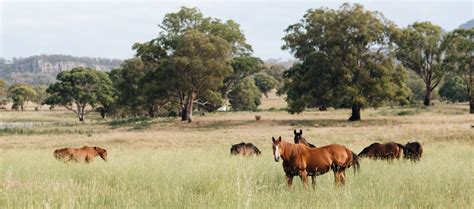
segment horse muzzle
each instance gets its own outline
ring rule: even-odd
[[[274,157],[275,162],[279,162],[279,157]]]

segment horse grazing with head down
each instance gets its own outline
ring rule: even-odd
[[[313,190],[315,187],[315,177],[326,173],[331,169],[334,173],[336,185],[345,184],[345,169],[354,166],[354,172],[356,172],[360,167],[359,161],[357,155],[347,148],[341,145],[333,144],[317,148],[309,148],[308,146],[301,144],[293,144],[282,141],[280,136],[278,140],[272,137],[274,158],[277,163],[281,157],[283,161],[283,168],[286,175],[288,187],[291,188],[293,179],[294,176],[299,175],[303,182],[304,187],[307,187],[308,176],[312,177]]]
[[[249,143],[241,142],[241,143],[233,145],[232,146],[230,150],[231,154],[232,155],[249,156],[254,155],[258,156],[262,153],[261,152],[256,146],[251,143]]]
[[[83,146],[85,147],[77,148],[66,148],[58,149],[54,151],[54,155],[56,159],[61,160],[65,162],[83,162],[88,163],[93,161],[95,157],[99,156],[105,161],[107,161],[107,150],[104,149],[99,147],[95,147]]]
[[[422,145],[418,142],[414,141],[416,142],[407,142],[409,143],[405,144],[404,157],[406,159],[410,159],[413,161],[419,161],[422,155],[423,151]]]
[[[316,146],[308,142],[302,135],[303,133],[301,129],[300,130],[299,134],[295,129],[294,132],[294,143],[296,144],[300,144],[298,143],[304,144],[309,147],[314,148],[316,148]]]
[[[378,143],[374,143],[363,149],[358,155],[360,157],[366,157],[374,159],[383,159],[392,160],[396,158],[399,159],[402,154],[402,150],[404,153],[405,147],[402,145],[397,143],[391,142],[383,144]]]

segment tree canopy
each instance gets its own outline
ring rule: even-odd
[[[249,57],[252,51],[251,47],[246,42],[245,37],[238,24],[232,20],[224,21],[216,18],[206,17],[196,8],[182,7],[178,12],[166,14],[163,21],[159,26],[162,30],[156,38],[148,42],[135,44],[136,56],[142,60],[146,65],[154,65],[154,73],[162,75],[157,83],[166,83],[168,100],[179,105],[182,120],[192,121],[193,104],[198,102],[214,109],[217,104],[222,104],[221,100],[227,95],[228,91],[236,81],[235,77],[240,76],[241,72],[254,70],[255,66],[248,66],[256,63],[255,58]],[[240,63],[244,65],[234,65]],[[225,80],[229,83],[224,84]],[[221,94],[217,94],[220,90]]]
[[[393,23],[385,19],[380,13],[365,10],[360,4],[352,5],[345,3],[338,10],[328,9],[310,9],[303,17],[300,22],[289,26],[286,30],[286,34],[283,38],[285,44],[282,48],[290,51],[299,61],[285,72],[285,85],[283,90],[287,95],[287,100],[290,113],[300,113],[307,107],[339,107],[352,108],[352,115],[348,120],[360,120],[360,109],[367,106],[378,107],[386,101],[395,101],[405,103],[409,90],[404,84],[405,74],[400,66],[396,66],[390,52],[392,33],[397,29]]]
[[[22,112],[24,109],[24,104],[28,101],[33,101],[37,94],[33,86],[23,83],[19,83],[13,85],[9,87],[8,92],[9,97],[12,99],[13,103],[12,109],[20,109]]]
[[[440,26],[427,22],[416,22],[395,34],[394,39],[398,47],[396,54],[397,57],[405,67],[410,69],[417,73],[423,80],[425,84],[425,90],[424,105],[429,106],[430,104],[430,97],[432,92],[439,84],[442,80],[444,76],[449,69],[445,64],[445,50],[442,46],[445,41],[444,34]]]
[[[466,92],[469,97],[470,105],[470,113],[474,113],[474,95],[473,91],[474,85],[474,58],[473,60],[474,52],[474,27],[469,29],[459,29],[452,32],[448,34],[444,43],[443,47],[446,51],[446,62],[453,71],[454,74],[459,76],[462,80],[465,86]]]
[[[57,77],[58,82],[50,85],[46,91],[50,96],[46,99],[45,103],[51,105],[61,105],[75,113],[78,117],[80,121],[84,121],[86,115],[98,107],[103,107],[112,103],[115,99],[115,92],[113,88],[112,83],[108,75],[104,72],[98,71],[91,68],[78,67],[68,71],[64,71],[58,74]],[[85,108],[90,105],[90,110]]]

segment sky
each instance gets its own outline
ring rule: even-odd
[[[61,54],[94,57],[126,59],[131,57],[135,54],[131,47],[134,43],[148,41],[156,37],[159,32],[158,26],[166,13],[175,12],[182,6],[197,7],[207,16],[218,18],[223,20],[232,19],[240,24],[249,44],[253,47],[254,55],[265,60],[269,58],[287,60],[293,58],[289,52],[281,50],[283,43],[284,30],[288,25],[297,23],[308,9],[313,8],[327,7],[336,9],[345,1],[273,0],[207,0],[203,1],[193,0],[184,1],[120,0],[116,1],[108,0],[0,0],[0,57],[8,59],[43,54]],[[381,12],[400,27],[404,27],[416,21],[430,21],[449,31],[474,18],[474,0],[392,0],[348,1],[362,4],[367,9]]]

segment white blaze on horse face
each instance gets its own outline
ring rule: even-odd
[[[279,146],[278,145],[274,145],[275,147],[274,158],[277,163],[279,160],[280,155],[279,150]]]

